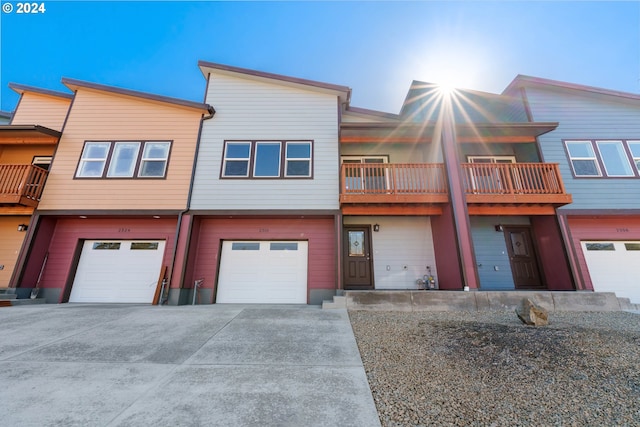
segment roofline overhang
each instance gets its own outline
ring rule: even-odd
[[[21,84],[13,83],[9,83],[8,87],[16,92],[21,95],[25,92],[31,92],[40,94],[50,96],[67,99],[73,99],[73,94],[66,93],[57,91],[30,86]]]
[[[211,113],[214,109],[208,104],[191,101],[170,97],[158,95],[111,86],[110,86],[89,82],[68,78],[62,78],[62,83],[70,89],[74,91],[80,88],[84,88],[131,97],[165,103],[199,110]]]
[[[590,86],[566,82],[524,75],[517,75],[509,85],[504,89],[503,94],[510,95],[518,89],[525,87],[550,87],[554,88],[579,91],[594,94],[628,99],[636,101],[640,101],[640,94],[612,90]]]
[[[508,143],[508,138],[512,138],[518,142],[535,142],[535,138],[552,131],[556,129],[559,124],[558,122],[529,122],[525,123],[467,123],[455,125],[456,138],[461,142],[476,140],[485,140],[489,142],[493,139]],[[386,122],[364,123],[341,123],[341,142],[355,142],[355,138],[364,139],[371,136],[374,141],[384,140],[394,144],[396,139],[409,141],[413,139],[424,142],[432,139],[438,128],[437,123],[407,123],[397,124]]]
[[[39,125],[0,125],[0,145],[7,144],[22,144],[27,143],[36,144],[40,143],[49,144],[54,144],[58,142],[62,134],[61,132]]]
[[[351,98],[351,88],[344,86],[282,75],[232,66],[200,60],[198,65],[205,79],[208,78],[209,71],[204,71],[208,69],[218,72],[222,74],[234,76],[240,75],[246,78],[254,79],[258,81],[271,82],[275,81],[286,86],[290,86],[332,94],[340,97],[342,102],[348,105]]]

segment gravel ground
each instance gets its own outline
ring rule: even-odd
[[[623,312],[595,313],[549,313],[549,326],[541,327],[524,326],[513,312],[454,313],[450,312],[380,312],[350,311],[349,314],[381,422],[383,426],[430,426],[434,425],[499,426],[640,426],[640,315]]]

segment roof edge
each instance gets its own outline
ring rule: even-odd
[[[209,68],[236,74],[241,74],[264,79],[275,80],[293,84],[312,87],[341,93],[346,95],[346,101],[349,102],[351,95],[351,88],[345,86],[294,77],[260,71],[232,66],[222,64],[199,60],[197,65],[201,68]]]
[[[25,92],[32,92],[50,96],[58,97],[68,99],[73,99],[73,94],[66,93],[37,87],[15,83],[9,83],[8,87],[16,92],[21,95]]]
[[[128,96],[177,105],[200,110],[204,110],[211,113],[212,107],[208,104],[176,98],[159,95],[127,89],[84,81],[70,78],[62,78],[61,80],[63,84],[73,91],[75,87],[79,87]]]
[[[62,132],[43,126],[39,125],[0,125],[0,130],[23,131],[35,131],[44,134],[52,136],[59,137],[62,135]]]
[[[513,80],[504,90],[502,94],[507,94],[525,86],[548,86],[579,91],[592,93],[609,96],[625,98],[635,100],[640,100],[640,94],[613,90],[591,86],[543,78],[518,74]]]
[[[344,112],[348,112],[362,115],[373,116],[395,120],[399,120],[400,116],[398,114],[390,113],[358,107],[348,106]]]

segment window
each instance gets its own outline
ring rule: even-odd
[[[107,174],[108,177],[132,177],[134,173],[140,145],[140,142],[116,142]]]
[[[221,178],[270,178],[274,179],[289,178],[312,178],[312,141],[274,141],[258,140],[256,141],[225,141],[221,174]]]
[[[578,141],[564,141],[572,168],[575,177],[606,177],[613,178],[640,177],[640,140],[582,140]]]
[[[144,148],[141,164],[139,170],[138,177],[163,177],[165,174],[169,152],[170,142],[146,142]]]
[[[311,142],[287,142],[286,145],[285,176],[290,177],[311,177]]]
[[[159,243],[157,242],[132,242],[130,246],[131,251],[132,250],[158,250]]]
[[[633,158],[633,162],[635,165],[637,171],[640,172],[640,141],[628,141],[628,146],[630,151]]]
[[[171,144],[171,141],[119,141],[115,142],[109,141],[100,142],[94,141],[87,141],[84,146],[76,173],[76,178],[165,178]]]
[[[612,243],[586,243],[586,249],[589,251],[615,251],[614,244]]]
[[[567,141],[566,144],[575,177],[592,176],[601,176],[601,175],[593,147],[590,141]]]
[[[596,141],[596,144],[604,165],[605,170],[608,176],[633,176],[634,174],[631,168],[623,146],[622,141]]]
[[[232,249],[233,251],[260,250],[260,243],[256,242],[257,243],[247,242],[233,242],[232,245]]]
[[[253,176],[256,177],[280,177],[281,142],[256,142],[254,167]]]
[[[87,142],[82,153],[79,166],[75,177],[102,177],[110,147],[111,142]]]
[[[225,146],[225,152],[223,166],[223,176],[230,177],[249,177],[249,167],[251,147],[251,142],[228,142]]]
[[[94,250],[119,250],[122,243],[118,242],[94,242],[92,246],[93,251]]]

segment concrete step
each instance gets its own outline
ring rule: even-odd
[[[17,299],[17,294],[13,294],[5,293],[4,294],[0,294],[0,300],[12,300]]]
[[[33,299],[29,298],[27,299],[19,299],[11,300],[11,305],[14,306],[30,305],[41,304],[45,304],[47,299],[43,298],[37,298]]]
[[[16,294],[16,290],[15,288],[5,287],[0,287],[0,295],[11,294]]]
[[[534,291],[447,291],[443,290],[413,291],[344,291],[346,307],[348,310],[391,311],[513,311],[523,298],[528,298],[551,312],[558,311],[620,311],[624,309],[615,294],[610,292]]]
[[[333,300],[327,300],[323,301],[322,305],[322,309],[346,309],[346,297],[344,296],[337,296],[337,295],[333,297]]]

